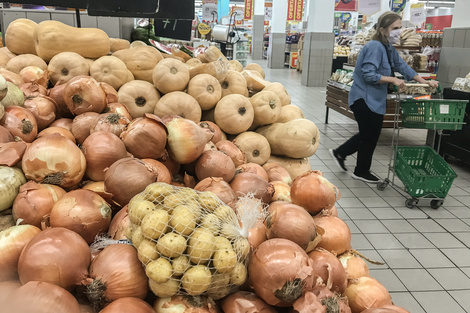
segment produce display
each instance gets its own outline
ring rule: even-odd
[[[229,61],[214,46],[202,51],[150,46],[143,42],[109,38],[102,30],[87,28],[78,29],[55,21],[36,22],[19,18],[10,24],[6,32],[6,47],[0,49],[0,308],[6,312],[93,312],[97,313],[138,312],[343,312],[408,312],[393,305],[390,295],[382,284],[369,276],[367,264],[351,246],[351,233],[346,223],[337,217],[335,203],[340,197],[340,191],[325,178],[320,170],[312,170],[308,160],[320,146],[320,131],[294,103],[282,84],[267,81],[262,66]]]

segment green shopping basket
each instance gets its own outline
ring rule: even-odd
[[[453,170],[441,156],[434,150],[430,147],[424,146],[409,147],[399,146],[397,148],[395,160],[395,173],[405,186],[406,190],[411,196],[416,198],[423,197],[430,197],[445,198],[452,185],[453,181],[457,176]]]
[[[422,99],[418,100],[412,99],[408,99],[400,101],[401,111],[402,127],[415,128],[450,130],[458,130],[462,129],[463,122],[467,100],[428,99]]]

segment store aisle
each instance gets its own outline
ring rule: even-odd
[[[410,209],[405,206],[405,197],[389,186],[383,191],[378,191],[375,185],[370,185],[350,178],[351,172],[345,173],[339,172],[329,154],[328,149],[336,147],[357,131],[356,122],[330,109],[329,123],[325,125],[325,88],[306,87],[300,84],[301,74],[294,69],[268,69],[265,62],[261,61],[268,81],[281,82],[291,95],[292,103],[302,108],[308,118],[316,123],[321,132],[321,145],[316,154],[310,159],[313,169],[321,170],[327,178],[340,189],[342,197],[337,204],[339,216],[349,225],[352,235],[352,247],[374,260],[386,262],[385,266],[369,264],[371,275],[379,280],[389,290],[396,305],[402,306],[413,313],[453,313],[470,312],[470,166],[457,163],[449,163],[458,175],[442,207],[436,210],[431,208],[428,201],[421,201],[416,208]],[[387,177],[387,169],[390,158],[392,129],[384,129],[375,152],[372,170],[382,178]],[[426,140],[426,131],[422,130],[403,129],[400,133],[400,145],[424,145]],[[353,170],[355,162],[354,155],[346,159],[346,165]]]

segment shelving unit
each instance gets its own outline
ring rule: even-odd
[[[248,59],[250,52],[249,50],[250,46],[248,41],[240,41],[233,45],[233,59],[238,61],[244,66],[246,66],[248,62]]]

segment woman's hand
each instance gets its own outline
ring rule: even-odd
[[[425,82],[432,88],[438,88],[439,86],[439,82],[434,80],[430,80]]]
[[[406,87],[405,82],[405,81],[395,77],[391,77],[391,83],[399,88],[399,89],[404,88]]]

